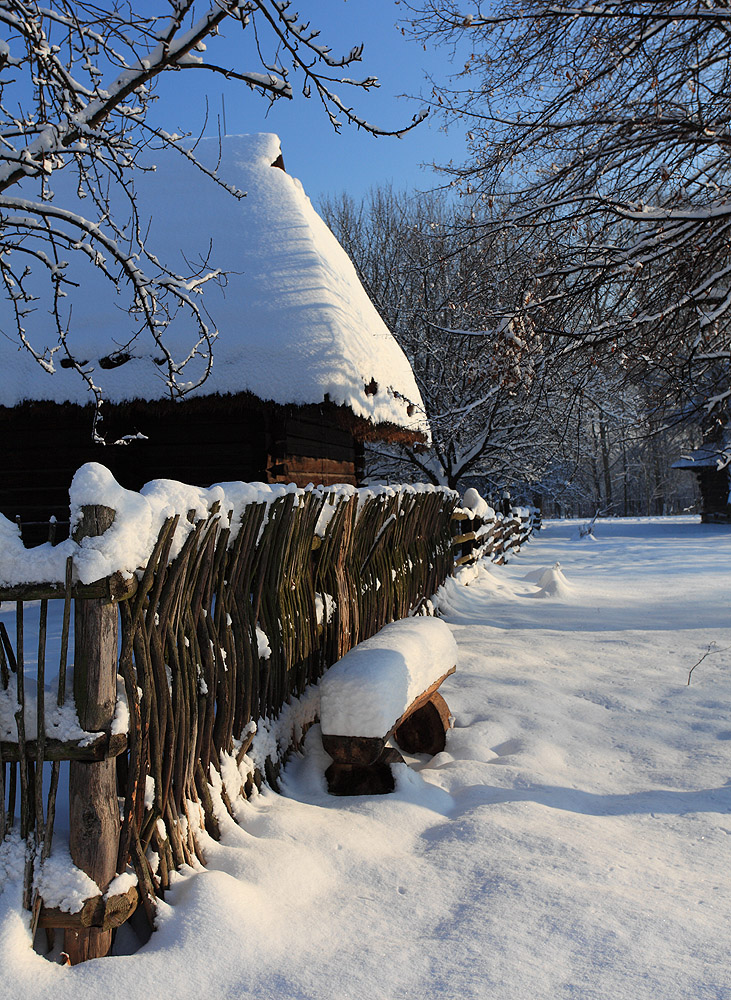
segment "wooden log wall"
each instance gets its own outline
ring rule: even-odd
[[[179,555],[168,559],[180,516],[166,520],[147,565],[130,586],[112,578],[92,587],[72,586],[70,564],[65,587],[39,586],[0,591],[0,601],[17,600],[16,641],[0,629],[0,682],[5,689],[15,680],[19,705],[17,741],[0,743],[0,834],[12,828],[18,810],[21,834],[27,842],[26,905],[33,913],[33,927],[70,927],[78,956],[93,955],[85,939],[104,940],[140,903],[152,924],[155,899],[168,888],[171,872],[182,865],[205,861],[195,831],[201,824],[213,838],[220,835],[220,805],[231,810],[230,789],[220,778],[227,759],[241,763],[252,741],[252,721],[276,717],[288,700],[300,694],[349,648],[393,620],[419,610],[454,568],[451,521],[457,498],[452,492],[408,490],[370,495],[312,490],[246,506],[238,525],[231,524],[231,513],[214,505],[206,517],[192,522]],[[64,599],[63,670],[68,647],[71,604],[113,599],[119,607],[121,647],[117,669],[124,680],[130,718],[128,735],[106,733],[88,744],[45,741],[42,698],[39,702],[38,740],[27,741],[24,733],[23,653],[24,597],[30,600]],[[115,766],[117,785],[110,798],[123,800],[121,828],[115,846],[117,872],[134,869],[138,889],[90,901],[79,914],[65,915],[45,907],[35,888],[34,871],[50,852],[59,762],[67,760]],[[53,760],[52,794],[44,813],[39,776],[45,759]],[[316,603],[326,597],[335,612],[318,623]],[[264,777],[276,786],[278,760],[266,760]],[[250,773],[242,782],[248,792],[263,775]],[[271,654],[260,653],[260,632],[266,634]],[[330,521],[317,532],[325,505]],[[59,704],[65,696],[65,678],[59,687]]]
[[[170,400],[142,401],[105,405],[101,431],[109,443],[105,446],[91,439],[92,408],[44,401],[26,402],[15,408],[0,407],[0,432],[4,445],[0,468],[0,512],[11,519],[21,518],[25,544],[35,545],[46,541],[48,517],[55,517],[64,538],[68,533],[68,488],[75,470],[90,460],[106,465],[121,485],[136,491],[152,478],[168,478],[194,485],[240,480],[325,485],[362,483],[364,468],[364,445],[355,433],[357,424],[348,409],[327,403],[302,406],[279,406],[242,394],[187,399],[184,406]]]

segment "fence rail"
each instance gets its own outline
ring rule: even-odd
[[[219,500],[203,515],[175,513],[164,520],[145,565],[131,578],[115,573],[91,584],[74,583],[73,558],[67,557],[65,583],[19,585],[0,588],[0,601],[16,605],[15,637],[0,622],[0,698],[17,702],[14,733],[0,732],[0,833],[11,829],[18,813],[21,836],[27,841],[24,904],[33,913],[32,926],[65,927],[65,947],[74,962],[108,951],[111,932],[141,904],[152,923],[156,896],[166,891],[173,869],[203,861],[198,828],[217,839],[223,809],[232,812],[232,799],[265,779],[275,786],[281,757],[311,719],[297,719],[274,747],[253,756],[257,726],[280,715],[286,705],[304,694],[332,662],[390,621],[420,612],[454,568],[484,557],[500,562],[529,536],[533,521],[528,511],[506,516],[457,508],[458,495],[446,490],[404,488],[379,492],[323,490],[291,491],[268,502],[251,502],[235,513]],[[39,872],[51,849],[60,763],[70,762],[71,859],[97,881],[100,892],[73,915],[44,904]],[[48,601],[59,602],[61,626],[56,652],[60,676],[54,706],[45,708]],[[38,602],[36,694],[26,691],[24,671],[28,602]],[[74,702],[67,705],[67,669],[71,639],[75,639]],[[102,507],[85,513],[113,525],[115,510]],[[68,710],[75,705],[83,731],[68,723]],[[132,870],[137,878],[112,884],[116,874]],[[126,697],[115,699],[119,673]],[[50,773],[44,800],[43,769]]]
[[[535,530],[539,530],[541,525],[539,512],[534,508],[517,508],[506,514],[498,513],[488,507],[482,514],[468,509],[455,510],[452,516],[453,529],[454,533],[452,543],[455,550],[455,567],[473,564],[480,559],[487,559],[498,564],[506,563],[508,554],[512,551],[517,552]]]

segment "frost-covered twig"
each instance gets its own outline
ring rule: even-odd
[[[486,202],[495,210],[467,220],[461,229],[464,245],[473,245],[481,233],[508,236],[525,263],[526,314],[577,351],[605,346],[629,373],[638,373],[658,396],[669,389],[685,404],[696,394],[718,413],[727,412],[731,395],[727,365],[714,361],[728,352],[731,293],[728,252],[731,224],[729,72],[731,45],[731,8],[728,3],[663,0],[555,4],[552,0],[522,4],[504,0],[402,0],[406,30],[425,45],[442,44],[455,55],[455,73],[433,81],[427,101],[433,111],[467,130],[468,154],[444,166],[445,181],[474,203]]]
[[[687,686],[690,686],[692,674],[696,668],[698,666],[710,655],[715,655],[731,649],[731,646],[720,649],[714,648],[718,645],[715,641],[711,641],[708,645],[707,650],[693,666],[688,673]]]
[[[611,511],[618,504],[611,504],[601,509],[597,509],[590,521],[580,527],[579,532],[579,537],[594,536],[594,526],[598,518],[605,515]]]

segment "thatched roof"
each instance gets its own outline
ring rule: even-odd
[[[313,208],[298,180],[272,165],[282,157],[278,138],[270,134],[226,137],[220,150],[219,140],[202,140],[195,155],[212,168],[220,158],[219,177],[247,193],[239,202],[174,150],[150,153],[157,170],[138,174],[137,193],[141,219],[150,221],[146,244],[182,273],[205,259],[225,273],[223,287],[208,283],[203,301],[218,331],[212,374],[195,395],[207,396],[244,393],[274,403],[304,405],[327,401],[350,410],[358,421],[418,436],[429,434],[420,397],[409,362],[369,300],[348,257]],[[110,402],[163,399],[167,394],[155,342],[145,333],[120,354],[136,324],[119,304],[110,285],[87,267],[74,298],[68,345],[74,357],[87,363]],[[91,401],[85,384],[73,370],[60,368],[50,376],[10,336],[0,337],[0,405],[13,406],[24,400],[40,399],[84,404]],[[179,353],[187,351],[191,340],[191,320],[181,314],[165,333],[166,342]],[[41,303],[28,324],[35,347],[53,346],[54,330],[48,331],[48,314]],[[0,306],[0,330],[11,335],[12,322],[7,305]],[[126,352],[130,357],[111,369],[107,358],[117,359]],[[191,362],[190,380],[197,375]]]

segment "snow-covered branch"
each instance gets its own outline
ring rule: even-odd
[[[408,31],[425,43],[441,43],[454,62],[454,75],[435,82],[427,103],[447,119],[469,129],[466,161],[445,167],[446,176],[464,198],[493,207],[463,228],[463,242],[474,242],[482,234],[505,232],[525,263],[526,313],[539,325],[548,313],[558,319],[554,331],[593,352],[597,347],[614,348],[628,370],[666,374],[667,384],[685,404],[703,386],[708,399],[726,399],[716,383],[730,378],[706,359],[728,351],[731,320],[731,287],[728,270],[731,128],[731,6],[712,2],[685,4],[672,0],[518,4],[507,0],[412,0],[406,3]]]

